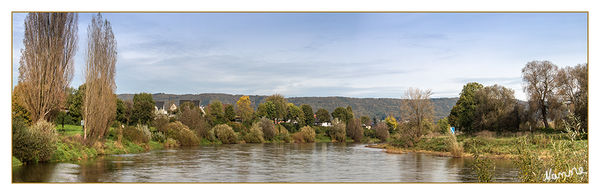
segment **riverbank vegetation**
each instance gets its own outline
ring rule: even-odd
[[[393,117],[388,117],[385,121],[392,135],[388,143],[371,147],[385,148],[389,153],[423,152],[446,156],[475,158],[474,168],[481,182],[493,182],[493,164],[487,158],[504,158],[513,159],[516,167],[520,170],[519,177],[522,182],[587,182],[588,159],[587,120],[587,103],[588,99],[587,84],[587,64],[559,69],[549,61],[531,61],[522,69],[526,92],[529,98],[526,103],[515,99],[513,90],[499,85],[486,86],[473,82],[465,85],[456,104],[447,118],[440,119],[435,125],[431,123],[431,117],[425,114],[420,117],[402,117],[398,123]],[[414,105],[418,99],[409,89],[406,96],[404,109],[409,113],[415,114],[419,112],[429,113],[432,111]],[[417,92],[424,98],[424,102],[428,101],[427,92]],[[449,131],[450,127],[454,127],[455,132]]]
[[[76,89],[68,87],[73,76],[73,58],[77,41],[77,13],[29,13],[25,22],[26,30],[19,70],[19,83],[14,87],[12,97],[12,144],[13,166],[25,163],[73,161],[91,158],[100,155],[147,152],[156,149],[213,144],[305,143],[320,142],[340,142],[381,143],[370,147],[384,148],[391,153],[422,152],[455,157],[471,157],[475,159],[474,168],[481,182],[493,182],[493,162],[489,158],[513,158],[522,182],[587,182],[588,158],[588,64],[560,68],[548,61],[531,61],[522,70],[522,77],[528,97],[527,101],[516,100],[513,90],[497,84],[488,86],[473,82],[465,84],[456,103],[447,116],[438,120],[436,110],[431,100],[432,91],[415,88],[408,89],[395,112],[379,118],[375,116],[359,116],[350,105],[338,105],[331,113],[323,107],[313,109],[309,104],[295,105],[280,94],[273,94],[262,101],[252,102],[249,96],[242,96],[233,104],[225,104],[218,100],[212,100],[205,106],[191,100],[159,108],[150,93],[135,94],[132,99],[124,100],[116,98],[115,70],[117,51],[115,38],[109,22],[99,14],[93,18],[89,26],[85,78],[85,83]],[[62,29],[59,34],[49,31]],[[49,40],[39,40],[34,37],[41,37]]]

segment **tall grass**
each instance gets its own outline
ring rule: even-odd
[[[478,182],[488,183],[494,181],[495,168],[496,168],[495,164],[493,160],[489,158],[481,156],[480,152],[475,152],[473,156],[474,157],[473,168],[478,178]]]
[[[446,142],[446,146],[447,146],[449,152],[455,157],[461,157],[463,153],[463,148],[458,142],[455,135],[453,134],[450,131],[446,134],[448,134],[448,138]]]

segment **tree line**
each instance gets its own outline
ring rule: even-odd
[[[484,130],[495,131],[512,131],[527,130],[532,131],[541,128],[548,130],[555,129],[559,130],[570,129],[587,133],[588,93],[588,64],[582,64],[560,68],[548,61],[532,61],[527,63],[521,72],[524,87],[528,100],[523,104],[515,98],[513,90],[499,85],[485,86],[475,82],[467,83],[461,91],[459,99],[446,120],[441,123],[446,122],[464,132],[470,133]]]

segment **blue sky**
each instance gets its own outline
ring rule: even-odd
[[[475,81],[487,85],[499,84],[513,89],[517,98],[522,100],[527,99],[522,89],[521,68],[530,60],[550,60],[560,67],[586,63],[587,49],[587,15],[583,13],[227,13],[104,13],[103,16],[111,22],[118,46],[117,77],[117,93],[159,92],[180,94],[221,93],[259,95],[282,94],[288,97],[322,96],[374,97],[401,98],[407,88],[414,87],[433,90],[434,97],[457,97],[465,83]],[[87,28],[93,13],[79,13],[79,45],[75,63],[75,75],[71,85],[75,87],[84,82],[83,73]],[[13,18],[13,85],[17,84],[18,68],[23,36],[23,24],[26,14],[14,13]]]

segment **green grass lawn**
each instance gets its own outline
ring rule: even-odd
[[[63,129],[62,125],[56,125],[56,129],[60,135],[69,136],[71,136],[79,134],[79,135],[83,134],[83,127],[79,125],[69,125],[65,124]]]

